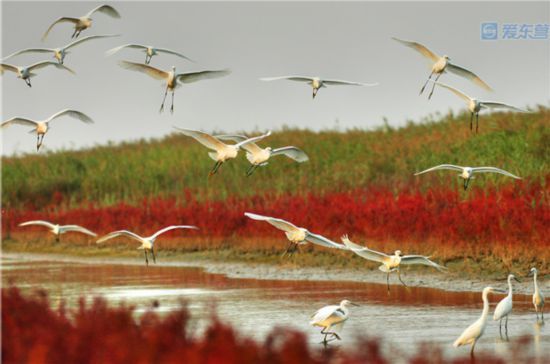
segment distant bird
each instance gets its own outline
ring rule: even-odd
[[[18,226],[22,227],[35,225],[42,226],[49,228],[52,233],[56,236],[56,241],[59,242],[60,240],[60,235],[64,234],[68,232],[77,232],[85,234],[91,236],[98,236],[95,233],[87,229],[77,225],[65,225],[53,224],[49,222],[40,220],[35,220],[33,221],[29,221],[19,224]]]
[[[90,28],[92,25],[92,20],[91,16],[96,12],[103,13],[113,18],[120,18],[120,14],[110,5],[100,5],[89,12],[85,15],[81,17],[76,18],[68,17],[62,17],[53,22],[42,37],[42,42],[46,39],[49,33],[56,24],[65,22],[74,23],[74,31],[71,38],[77,38],[83,30]]]
[[[332,305],[326,306],[320,309],[311,316],[310,325],[320,327],[322,328],[321,332],[324,336],[322,343],[326,346],[329,341],[337,340],[341,340],[338,332],[342,329],[345,322],[349,317],[349,311],[348,306],[352,305],[357,307],[358,305],[347,300],[343,300],[339,305]],[[327,335],[331,335],[332,339],[327,341]]]
[[[429,172],[437,170],[453,170],[461,172],[459,175],[459,177],[464,179],[464,190],[466,190],[471,179],[476,178],[472,176],[475,173],[497,173],[501,174],[517,179],[521,179],[521,178],[506,171],[495,167],[465,167],[448,164],[443,164],[425,170],[414,174],[415,176]]]
[[[543,312],[544,304],[544,296],[541,289],[540,289],[538,285],[537,278],[538,271],[537,269],[533,267],[530,272],[528,276],[533,276],[534,282],[534,292],[532,300],[533,304],[534,305],[537,317],[537,322],[539,318],[538,315],[539,311],[541,312],[542,320],[543,323],[544,321],[544,310]]]
[[[498,290],[491,287],[485,287],[482,294],[483,305],[483,309],[481,317],[475,322],[468,327],[453,344],[454,348],[461,346],[471,344],[470,356],[474,356],[474,349],[475,345],[484,332],[487,322],[489,311],[489,307],[488,294],[493,292],[504,293],[504,291]]]
[[[513,296],[512,279],[517,280],[515,281],[520,282],[513,274],[509,274],[507,279],[508,285],[508,295],[499,302],[496,307],[494,312],[493,319],[495,321],[499,320],[499,331],[501,338],[502,336],[501,327],[503,318],[506,318],[505,325],[505,333],[508,337],[508,331],[507,327],[508,319],[509,314],[512,312],[513,302]]]
[[[63,64],[65,56],[69,53],[67,50],[71,48],[89,40],[96,39],[111,37],[115,37],[119,35],[94,35],[92,36],[88,36],[72,42],[62,47],[56,48],[30,48],[21,50],[11,54],[4,58],[3,61],[15,56],[22,54],[29,53],[53,53],[54,58],[57,59],[59,64]]]
[[[334,242],[320,235],[312,233],[304,228],[298,227],[291,223],[282,219],[259,215],[253,213],[245,212],[244,215],[254,220],[263,221],[267,222],[278,229],[284,231],[285,234],[290,243],[283,255],[295,253],[299,245],[304,245],[308,243],[312,243],[318,245],[329,248],[333,248],[347,250],[346,246]]]
[[[434,74],[436,75],[435,81],[437,81],[442,74],[448,71],[465,78],[473,82],[479,86],[489,91],[493,90],[474,73],[466,69],[451,63],[448,55],[440,56],[434,53],[422,44],[415,42],[407,41],[392,37],[392,39],[406,46],[415,50],[425,57],[434,62],[428,79],[421,89],[420,92],[421,95]],[[428,98],[431,98],[434,91],[435,85],[434,83]]]
[[[322,79],[318,77],[300,76],[282,76],[280,77],[274,77],[260,78],[260,80],[265,81],[284,80],[288,80],[301,82],[305,82],[311,85],[313,89],[313,99],[314,99],[319,89],[325,87],[335,85],[361,86],[375,86],[379,83],[363,83],[347,81],[339,80],[334,80]]]
[[[247,171],[248,176],[252,175],[255,170],[260,166],[264,166],[268,164],[268,160],[273,156],[284,155],[293,160],[300,163],[308,161],[309,158],[305,152],[298,148],[293,146],[289,146],[273,149],[271,147],[263,148],[259,147],[256,143],[248,143],[242,147],[247,151],[246,156],[251,165]],[[237,135],[216,135],[215,138],[222,140],[231,140],[235,142],[241,142],[247,139],[247,136]]]
[[[3,122],[1,125],[2,128],[15,124],[31,126],[35,129],[30,132],[35,131],[37,135],[37,152],[42,144],[45,135],[48,131],[50,129],[49,124],[52,121],[63,116],[69,116],[77,119],[85,123],[93,123],[93,121],[90,117],[83,113],[75,110],[68,109],[64,109],[51,116],[45,120],[37,121],[25,118],[19,117],[15,117]]]
[[[187,60],[191,62],[195,62],[194,61],[182,54],[172,50],[164,48],[160,48],[152,46],[136,44],[125,44],[114,48],[106,52],[106,56],[110,56],[125,48],[141,49],[145,52],[146,56],[145,60],[145,64],[149,64],[153,56],[157,55],[159,53],[163,53],[175,55],[179,57]]]
[[[343,235],[341,239],[344,244],[348,247],[348,249],[365,259],[381,263],[383,264],[378,269],[387,274],[387,289],[389,294],[390,289],[389,282],[389,275],[393,272],[397,272],[398,278],[403,285],[407,286],[400,277],[400,265],[424,265],[432,267],[442,272],[446,271],[448,269],[430,260],[429,257],[420,255],[403,255],[399,249],[395,251],[394,255],[388,255],[384,253],[372,250],[366,247],[361,246],[350,241],[347,235]]]
[[[156,259],[154,249],[154,244],[156,239],[162,234],[168,231],[176,229],[199,229],[195,226],[183,225],[176,225],[174,226],[169,226],[158,231],[154,234],[150,236],[146,237],[142,237],[130,231],[126,230],[115,231],[108,234],[99,239],[96,243],[102,243],[110,239],[121,236],[125,236],[135,240],[141,243],[141,245],[137,250],[144,250],[145,260],[147,266],[149,264],[147,251],[151,253],[154,263],[156,263]]]
[[[216,174],[221,165],[230,159],[233,159],[237,157],[239,149],[244,147],[246,145],[263,139],[271,135],[271,131],[269,131],[265,134],[247,139],[238,143],[233,145],[224,143],[217,138],[205,132],[175,127],[175,129],[187,136],[192,137],[207,148],[216,151],[207,154],[216,162],[209,175],[213,175]]]
[[[75,74],[75,72],[69,68],[63,65],[56,62],[50,61],[42,61],[32,65],[21,67],[3,63],[0,64],[0,75],[3,75],[4,71],[7,70],[15,73],[17,77],[23,79],[28,86],[32,87],[30,78],[37,75],[31,72],[48,66],[53,66],[59,69],[63,69],[68,71],[73,74]]]
[[[504,103],[499,102],[487,101],[483,101],[475,99],[467,95],[461,91],[448,85],[442,83],[431,81],[440,86],[446,88],[452,92],[459,97],[466,101],[468,105],[468,109],[471,113],[470,124],[470,129],[473,130],[473,119],[475,114],[476,120],[476,133],[478,132],[478,128],[479,112],[484,108],[503,108],[525,113],[529,111],[527,111]]]
[[[183,83],[192,83],[200,80],[217,78],[225,76],[231,73],[229,70],[219,70],[213,71],[209,70],[196,72],[182,73],[176,73],[176,68],[173,66],[171,71],[164,71],[148,65],[126,61],[120,61],[119,65],[123,68],[144,73],[158,80],[166,81],[166,89],[162,103],[159,112],[164,111],[164,105],[168,91],[172,91],[172,103],[170,111],[173,113],[174,103],[174,95],[175,89]]]

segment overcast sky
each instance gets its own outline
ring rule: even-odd
[[[417,95],[429,72],[428,61],[412,50],[390,40],[392,36],[423,43],[436,53],[449,55],[454,63],[474,71],[496,91],[490,93],[454,75],[443,75],[440,80],[461,89],[472,96],[511,103],[520,107],[550,103],[550,40],[480,40],[480,23],[487,22],[529,24],[550,23],[550,2],[461,3],[421,2],[350,2],[346,3],[308,2],[296,3],[232,2],[110,2],[121,13],[122,19],[113,19],[103,14],[95,14],[93,27],[80,35],[120,33],[121,37],[90,42],[74,48],[64,62],[76,71],[76,75],[54,69],[42,69],[30,88],[8,71],[2,77],[2,121],[15,116],[43,119],[64,108],[73,108],[89,114],[96,122],[92,126],[68,119],[59,119],[45,138],[43,150],[86,147],[109,142],[164,136],[172,132],[174,125],[201,130],[247,131],[277,129],[284,125],[317,130],[335,127],[337,119],[340,128],[369,128],[381,125],[385,116],[393,126],[403,125],[407,120],[417,120],[432,113],[463,109],[463,101],[445,90],[437,90],[431,101]],[[67,24],[56,25],[45,43],[40,42],[42,34],[54,20],[61,16],[80,16],[102,3],[44,2],[2,2],[2,52],[4,56],[22,48],[42,46],[55,47],[69,43],[73,28]],[[145,75],[121,69],[116,62],[121,59],[143,62],[145,54],[136,50],[125,50],[107,59],[103,53],[112,47],[130,42],[149,44],[174,49],[198,61],[194,64],[168,54],[154,57],[150,65],[163,69],[175,66],[181,72],[208,69],[229,68],[234,72],[228,77],[185,85],[176,91],[174,115],[158,113],[164,90],[160,82]],[[380,82],[376,87],[331,87],[320,90],[315,100],[311,99],[311,88],[304,84],[287,81],[263,82],[257,78],[290,74],[307,75],[363,82]],[[3,131],[3,154],[34,152],[36,140],[20,125]],[[7,64],[28,65],[48,57],[42,53],[11,58]]]

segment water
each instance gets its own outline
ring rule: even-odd
[[[137,314],[153,309],[161,313],[179,309],[185,300],[199,330],[206,325],[214,310],[222,320],[232,323],[241,334],[262,340],[274,327],[289,327],[308,333],[310,344],[317,347],[322,338],[318,328],[309,327],[309,317],[320,307],[347,299],[361,306],[351,308],[350,318],[346,323],[341,336],[344,341],[333,344],[346,347],[354,344],[356,336],[382,337],[386,349],[403,353],[416,353],[420,348],[419,344],[427,342],[438,344],[450,356],[467,353],[468,348],[454,349],[451,345],[466,327],[479,317],[482,308],[481,293],[463,292],[448,292],[431,288],[413,288],[409,290],[402,286],[391,286],[391,294],[387,294],[385,285],[350,282],[282,281],[273,280],[231,279],[223,275],[206,273],[197,268],[150,266],[115,264],[88,264],[32,258],[16,254],[2,257],[2,285],[15,284],[27,293],[40,289],[47,291],[53,304],[57,305],[62,300],[69,306],[74,306],[82,296],[89,300],[100,295],[116,306],[123,302],[135,306]],[[509,320],[509,337],[511,341],[525,335],[534,340],[523,348],[544,361],[550,358],[550,325],[537,325],[530,296],[514,295],[514,311]],[[485,333],[475,349],[509,358],[517,351],[515,345],[499,338],[498,323],[490,321]],[[493,308],[503,295],[490,297]],[[155,301],[159,307],[152,308]]]

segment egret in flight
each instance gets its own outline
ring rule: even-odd
[[[259,215],[253,213],[245,212],[244,215],[254,220],[263,221],[267,222],[278,229],[283,231],[290,243],[283,255],[294,253],[297,249],[298,245],[304,245],[308,243],[312,243],[318,245],[329,248],[333,248],[347,250],[346,246],[334,242],[320,235],[312,233],[304,228],[298,227],[291,223],[282,219]]]
[[[30,126],[35,130],[30,130],[36,132],[37,136],[37,151],[39,150],[43,142],[44,137],[50,128],[49,126],[50,122],[63,116],[69,116],[77,119],[85,123],[93,123],[93,121],[90,117],[83,113],[78,111],[69,109],[65,109],[54,114],[47,119],[38,121],[20,117],[15,117],[3,122],[1,125],[2,128],[15,124]]]
[[[335,85],[360,86],[375,86],[379,83],[364,83],[347,81],[339,80],[334,80],[322,79],[318,77],[300,76],[282,76],[278,77],[274,77],[260,78],[260,80],[265,81],[283,80],[288,80],[309,83],[313,90],[313,99],[314,99],[319,89],[325,87]]]
[[[42,42],[46,39],[49,33],[56,24],[67,22],[74,24],[74,31],[71,38],[77,38],[83,30],[90,28],[92,25],[92,20],[91,16],[97,12],[102,13],[108,15],[113,18],[120,18],[120,14],[110,5],[100,5],[89,12],[85,15],[77,18],[71,17],[62,17],[53,22],[42,37]]]
[[[191,83],[206,79],[220,78],[231,73],[230,70],[209,70],[196,72],[180,73],[176,73],[176,67],[172,67],[171,71],[164,71],[148,65],[126,61],[120,61],[119,65],[124,68],[129,70],[141,72],[146,74],[153,78],[166,82],[166,87],[164,97],[159,112],[164,111],[164,105],[168,91],[172,91],[172,102],[170,111],[173,113],[174,105],[174,97],[175,89],[185,83]]]
[[[121,50],[126,48],[139,49],[144,51],[146,56],[145,59],[145,64],[149,64],[153,56],[158,55],[156,54],[162,53],[171,54],[187,60],[191,62],[195,62],[194,61],[182,54],[178,52],[168,49],[164,48],[160,48],[148,45],[134,44],[126,44],[114,48],[106,52],[106,56],[110,56],[120,51]]]
[[[451,63],[450,58],[448,55],[440,56],[429,50],[428,48],[421,44],[416,42],[407,41],[392,37],[392,39],[416,51],[433,62],[431,72],[427,80],[421,89],[420,92],[421,95],[434,74],[436,75],[435,80],[436,82],[442,74],[448,71],[465,78],[473,82],[479,86],[489,91],[493,90],[474,73],[464,68]],[[428,97],[431,98],[435,87],[435,82]]]
[[[65,225],[53,224],[49,222],[41,220],[35,220],[33,221],[29,221],[19,224],[20,227],[31,226],[43,226],[48,228],[56,237],[56,241],[59,242],[60,240],[60,235],[64,234],[68,232],[77,232],[85,234],[94,237],[98,235],[83,227],[76,225]]]
[[[96,243],[102,243],[110,239],[121,236],[125,236],[129,238],[133,239],[141,243],[141,245],[137,250],[144,250],[145,260],[147,266],[149,262],[148,259],[148,252],[150,252],[152,256],[154,264],[156,261],[154,249],[154,244],[156,239],[162,234],[169,231],[176,229],[199,229],[195,226],[183,225],[175,225],[166,227],[158,231],[154,234],[150,236],[146,237],[142,237],[132,232],[127,230],[123,230],[112,232],[106,235],[99,239]]]
[[[384,253],[372,250],[366,247],[361,246],[350,241],[347,235],[343,235],[341,239],[344,244],[352,251],[363,258],[372,261],[383,263],[378,269],[387,274],[387,290],[390,291],[389,280],[390,273],[397,272],[398,278],[403,285],[407,287],[407,286],[400,277],[400,265],[424,265],[432,267],[442,272],[446,271],[448,269],[432,261],[428,257],[420,255],[403,255],[399,249],[395,251],[394,255],[388,255]]]
[[[508,317],[512,310],[513,304],[513,296],[512,279],[516,280],[517,282],[521,282],[512,274],[510,274],[507,279],[508,285],[508,295],[499,302],[496,307],[494,312],[493,319],[495,321],[499,320],[499,331],[501,338],[502,336],[501,328],[502,324],[502,320],[506,317],[505,324],[505,333],[508,337],[508,330],[507,326],[508,322]]]
[[[358,305],[347,300],[343,300],[339,305],[332,305],[326,306],[320,309],[311,316],[310,325],[322,328],[321,332],[324,336],[322,343],[326,346],[329,341],[338,340],[342,340],[338,334],[341,330],[345,322],[349,317],[349,311],[348,306],[352,305],[357,307]],[[327,335],[331,335],[332,339],[327,341]]]
[[[541,312],[542,320],[543,323],[544,321],[544,310],[543,312],[544,304],[544,296],[541,289],[539,288],[537,280],[538,271],[537,269],[533,267],[530,272],[528,276],[533,276],[534,282],[534,293],[532,297],[532,301],[535,308],[536,313],[537,317],[537,322],[539,318],[538,315],[539,311]]]
[[[0,65],[0,75],[3,75],[4,71],[10,71],[15,73],[17,77],[25,81],[26,84],[30,87],[32,87],[31,82],[31,78],[38,74],[32,72],[46,67],[51,66],[68,71],[73,74],[75,74],[75,72],[69,68],[57,62],[49,61],[42,61],[28,66],[16,66],[8,64],[2,63]]]
[[[414,174],[415,176],[429,172],[437,170],[452,170],[461,172],[459,175],[460,178],[464,179],[464,190],[466,190],[471,179],[475,178],[473,175],[476,173],[497,173],[502,174],[515,179],[521,179],[521,178],[506,171],[495,167],[465,167],[448,164],[443,164],[425,170]]]
[[[273,156],[284,155],[293,160],[300,163],[308,161],[309,158],[305,152],[298,148],[293,146],[288,146],[274,149],[270,147],[262,148],[255,143],[248,143],[242,147],[247,151],[246,156],[251,165],[247,171],[247,176],[250,176],[258,167],[267,165],[269,159]],[[246,136],[238,135],[217,135],[216,138],[223,140],[231,140],[238,143],[248,139]]]

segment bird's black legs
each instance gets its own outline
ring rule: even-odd
[[[324,338],[322,342],[321,343],[326,347],[329,342],[338,339],[336,340],[341,340],[341,338],[337,334],[333,332],[325,331],[328,328],[323,328],[320,333],[324,335]],[[332,338],[331,340],[327,340],[327,336],[331,334]]]
[[[146,53],[145,64],[149,64],[152,57],[151,57],[147,54]]]
[[[149,264],[148,260],[147,251],[148,250],[144,249],[144,252],[146,264],[148,267],[148,262]]]
[[[74,37],[75,39],[78,38],[81,32],[81,30],[78,30],[75,35]]]
[[[426,87],[428,83],[431,79],[433,75],[433,71],[432,71],[429,76],[425,83],[421,89],[419,95],[421,95],[425,89],[425,87]]]
[[[470,129],[472,132],[473,128],[473,123],[474,113],[471,113],[470,124]]]
[[[401,283],[406,287],[408,287],[401,278],[400,274],[400,270],[398,268],[397,272],[398,274],[398,278]]]
[[[508,330],[507,326],[508,322],[508,315],[506,316],[505,327],[505,333],[507,339],[508,337]]]
[[[476,134],[478,133],[479,119],[479,113],[476,113]]]
[[[466,178],[468,179],[464,179],[464,190],[467,190],[470,180],[470,178]]]
[[[502,330],[501,332],[502,326],[501,328],[502,324],[502,319],[500,319],[499,322],[499,333],[502,340]]]
[[[174,107],[174,98],[175,90],[172,90],[171,105],[170,111],[173,115]]]
[[[389,282],[390,273],[388,271],[387,276],[387,292],[389,295],[390,291],[390,287]]]
[[[75,38],[77,31],[76,27],[71,37],[72,38],[70,39]]]
[[[215,174],[216,174],[220,167],[223,163],[222,161],[217,161],[212,169],[209,174],[209,176],[211,176]]]
[[[430,93],[428,97],[428,99],[431,99],[432,95],[433,95],[436,84],[436,83],[441,75],[443,73],[439,73],[436,77],[434,82]]]
[[[160,108],[159,113],[162,113],[164,109],[164,106],[168,91],[168,86],[165,91],[165,92],[162,103]]]
[[[154,250],[152,247],[151,252],[153,260],[153,261],[156,265],[156,259]]]
[[[246,174],[248,176],[252,175],[254,172],[258,167],[258,165],[254,164],[250,166],[247,171]]]
[[[38,152],[43,142],[44,136],[44,134],[40,135],[39,133],[37,136],[37,150]]]
[[[292,254],[294,250],[292,249],[294,244],[295,243],[290,242],[287,248],[282,255],[282,257],[284,257],[288,254],[289,256],[292,255]],[[536,314],[538,315],[538,313]],[[538,320],[538,316],[537,317]]]
[[[470,352],[470,355],[473,359],[474,355],[474,351],[475,345],[477,341],[478,340],[474,340],[472,344]]]
[[[31,82],[30,77],[29,78],[25,78],[24,80],[27,85],[27,86],[32,87],[32,86]]]
[[[56,234],[56,240],[55,238],[56,242],[58,242],[59,244],[60,240],[60,234]]]

